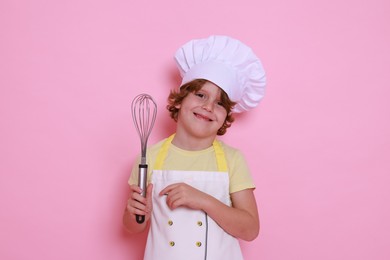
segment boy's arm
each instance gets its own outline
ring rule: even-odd
[[[257,206],[255,198],[253,193],[253,189],[248,189],[240,191],[231,194],[232,206],[231,208],[213,197],[205,202],[203,210],[217,223],[228,233],[235,237],[248,241],[254,240],[259,235],[260,226]]]

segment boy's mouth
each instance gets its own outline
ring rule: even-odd
[[[197,118],[207,121],[211,121],[209,122],[213,121],[213,120],[206,116],[198,113],[194,113],[194,114]]]

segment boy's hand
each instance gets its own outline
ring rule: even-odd
[[[197,189],[187,184],[183,183],[176,183],[168,186],[163,189],[159,194],[161,196],[167,195],[166,202],[169,208],[173,210],[173,209],[184,206],[189,208],[198,210],[202,210],[204,204],[208,199],[210,195],[200,191]]]
[[[135,215],[144,215],[145,217],[145,222],[149,220],[151,215],[152,209],[152,194],[153,186],[152,184],[148,184],[146,194],[146,198],[142,197],[141,194],[142,190],[136,185],[130,185],[131,192],[130,197],[127,202],[127,210],[135,219]]]

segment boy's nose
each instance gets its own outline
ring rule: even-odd
[[[203,108],[208,111],[212,111],[214,107],[214,106],[213,102],[206,101],[206,103],[205,101],[202,107]]]

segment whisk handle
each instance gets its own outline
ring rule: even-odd
[[[138,185],[142,190],[141,195],[144,197],[146,197],[146,193],[147,177],[147,173],[148,165],[146,164],[139,164],[139,172],[138,181]],[[145,220],[145,216],[143,215],[136,215],[136,222],[140,224],[142,224]]]

